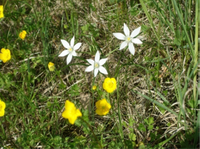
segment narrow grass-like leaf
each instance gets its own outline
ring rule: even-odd
[[[197,64],[198,58],[198,47],[199,49],[198,44],[199,44],[198,41],[198,36],[200,36],[200,30],[199,32],[200,26],[199,28],[200,22],[200,3],[198,0],[196,3],[196,11],[195,18],[196,16],[195,20],[196,18],[195,27],[195,58],[194,65],[196,64],[197,66],[198,62]],[[197,76],[196,71],[197,73],[197,67],[193,70],[195,70],[195,76],[193,82],[194,82],[193,91],[194,98],[197,104],[197,108],[199,108],[200,109],[200,103],[199,94],[197,90],[196,92],[197,80]],[[197,144],[199,136],[200,124],[200,111],[199,109],[198,111],[197,118],[195,136],[194,144]],[[198,87],[200,87],[200,82],[198,82]],[[200,80],[200,76],[198,76],[199,78]],[[196,94],[197,92],[197,96]],[[199,56],[200,58],[200,55]]]
[[[169,101],[156,89],[152,84],[151,87],[153,87],[158,95],[160,96],[158,97],[161,97],[163,101],[167,104],[169,104]]]
[[[140,0],[140,2],[145,13],[147,17],[149,22],[150,22],[151,28],[152,28],[154,33],[156,37],[158,42],[160,43],[160,40],[155,30],[154,24],[150,15],[148,12],[147,8],[143,0]]]
[[[159,18],[168,25],[173,32],[175,32],[174,29],[174,27],[172,23],[171,24],[167,17],[165,13],[166,12],[163,12],[157,1],[153,0],[154,3],[157,9],[159,14]],[[163,6],[165,6],[164,4]]]
[[[169,138],[162,142],[161,142],[155,146],[157,148],[158,146],[158,148],[162,146],[168,142],[173,138],[176,136],[177,136],[178,133],[181,133],[179,132],[173,135]]]
[[[186,29],[186,27],[183,21],[183,18],[177,5],[177,2],[174,0],[172,0],[173,3],[175,7],[177,13],[181,22],[181,24],[183,28],[186,35],[186,38],[188,42],[190,49],[194,60],[195,55],[194,54],[193,47],[189,37],[188,33]]]
[[[135,92],[145,98],[154,103],[160,107],[168,111],[176,116],[178,116],[178,114],[171,109],[162,104],[155,100],[137,91],[133,91],[132,89],[132,92]]]
[[[119,94],[119,88],[117,87],[117,101],[118,111],[119,125],[119,132],[122,140],[124,140],[124,136],[122,128],[122,122],[121,124],[122,120],[121,116],[122,118],[121,113],[120,107]],[[118,78],[117,80],[117,85],[118,87]]]
[[[199,16],[198,17],[199,13],[198,7],[200,2],[198,0],[196,3],[196,7],[195,12],[196,10],[195,19],[195,47],[194,62],[194,66],[197,65],[198,57],[198,28],[199,28],[198,24],[199,20],[198,22]],[[198,96],[196,92],[197,90],[196,91],[197,81],[197,68],[195,68],[194,73],[195,75],[193,81],[194,82],[193,89],[193,93],[195,101],[197,99],[196,96]]]
[[[200,110],[198,111],[198,114],[197,114],[196,131],[195,131],[196,133],[195,134],[194,144],[198,144],[197,142],[199,141],[199,131],[200,131]],[[198,103],[198,106],[200,108],[200,102]],[[200,100],[199,100],[200,101]]]

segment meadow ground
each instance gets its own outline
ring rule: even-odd
[[[0,2],[3,7],[0,11],[0,17],[3,11],[4,17],[0,18],[0,59],[0,111],[0,147],[5,148],[107,148],[185,148],[199,148],[199,140],[200,112],[198,112],[197,68],[198,64],[198,39],[200,2],[193,0],[85,0],[4,0]],[[108,85],[106,90],[103,86],[104,79],[109,77],[116,79],[117,88]],[[98,50],[102,61],[98,63],[95,56]],[[94,59],[96,63],[89,68],[91,72],[84,72],[92,63]],[[100,69],[96,77],[91,68]],[[75,36],[75,44],[82,43],[74,46],[69,42]],[[68,51],[63,54],[68,56],[58,57],[68,46]],[[9,54],[5,56],[5,49],[10,49],[11,59]],[[127,26],[131,32],[136,36],[129,36]],[[123,33],[127,36],[112,33]],[[74,49],[76,49],[77,56],[75,56]],[[70,62],[70,55],[74,56]],[[70,45],[63,41],[61,39],[66,40]],[[68,65],[65,63],[68,58]],[[104,103],[102,99],[107,99]],[[135,49],[134,53],[132,42]],[[98,66],[102,65],[105,69]]]

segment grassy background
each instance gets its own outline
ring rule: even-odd
[[[198,96],[196,78],[197,71],[198,29],[198,2],[193,0],[147,0],[72,0],[3,0],[5,18],[0,21],[0,48],[7,48],[11,50],[12,58],[8,63],[0,63],[0,98],[6,103],[5,116],[0,118],[0,146],[6,148],[116,148],[199,148],[198,139],[197,102]],[[102,83],[106,76],[99,74],[93,81],[93,74],[84,72],[87,65],[86,59],[93,57],[98,49],[101,53],[101,57],[109,57],[105,66],[109,72],[108,77],[115,77],[118,84],[117,91],[110,95],[106,94],[102,87]],[[140,26],[142,27],[141,32],[138,37],[144,42],[141,46],[135,45],[136,52],[134,56],[127,50],[118,51],[120,43],[111,33],[118,32],[123,32],[123,23],[128,25],[131,31]],[[78,57],[74,57],[67,67],[65,58],[57,58],[64,49],[59,39],[70,40],[75,35],[75,43],[80,42],[84,43],[78,51]],[[64,102],[68,99],[73,102],[83,112],[83,118],[88,124],[78,119],[74,126],[60,116],[64,109]],[[105,98],[109,98],[112,106],[110,113],[103,117],[94,114],[93,102]],[[27,36],[23,42],[18,36],[22,30],[27,30]],[[56,68],[55,72],[50,72],[47,66],[50,61],[54,63]],[[91,90],[93,83],[98,87],[96,91]]]

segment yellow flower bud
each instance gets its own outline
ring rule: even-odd
[[[27,33],[24,29],[21,33],[20,31],[19,37],[23,40],[25,39]]]
[[[92,90],[96,90],[97,86],[95,84],[93,87],[92,85]]]
[[[50,62],[48,63],[48,67],[50,71],[54,71],[55,69],[55,67],[54,63]]]

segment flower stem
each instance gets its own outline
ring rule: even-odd
[[[94,92],[92,90],[92,108],[91,112],[93,113],[92,116],[92,120],[94,123]],[[95,78],[94,76],[93,79],[92,86],[94,86]]]
[[[118,118],[119,118],[119,132],[123,142],[124,141],[124,135],[123,135],[122,124],[121,124],[122,121],[121,121],[121,110],[120,110],[120,104],[119,104],[119,90],[118,90],[118,87],[117,87],[117,105],[118,105]],[[118,82],[118,79],[117,79],[117,82]],[[118,86],[118,85],[117,86]]]
[[[115,70],[115,76],[116,78],[120,70],[120,64],[119,66],[120,60],[121,60],[123,55],[124,55],[124,52],[125,50],[121,52],[121,55],[119,60],[117,64],[117,66]]]
[[[95,134],[94,133],[93,129],[92,128],[88,122],[86,121],[81,117],[80,118],[81,120],[87,124],[93,135],[95,139],[98,143],[100,148],[102,149],[102,145],[101,144],[98,140]]]

